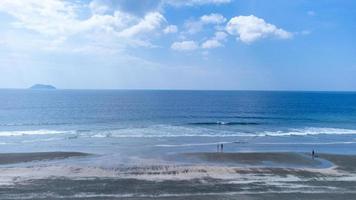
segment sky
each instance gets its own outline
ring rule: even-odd
[[[0,88],[27,88],[36,83],[50,84],[63,89],[172,89],[215,90],[317,90],[356,91],[356,0],[295,0],[291,1],[279,0],[70,0],[0,0]]]

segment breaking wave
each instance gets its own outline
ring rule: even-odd
[[[287,131],[266,131],[262,133],[258,134],[258,136],[298,136],[317,135],[351,135],[356,134],[356,130],[352,129],[331,128],[321,128],[309,127],[311,128],[295,129],[291,129]]]
[[[0,131],[0,137],[15,136],[21,136],[38,135],[46,135],[63,134],[72,134],[76,132],[74,131],[65,131],[51,130],[47,130],[39,129],[41,130],[36,130],[18,131],[19,130],[13,131]]]
[[[202,122],[188,123],[188,125],[207,125],[205,126],[214,125],[224,125],[228,126],[231,125],[229,126],[236,125],[259,125],[262,123],[254,122],[230,122],[219,121],[215,122]]]
[[[290,129],[283,131],[273,131],[251,132],[243,132],[231,130],[221,130],[211,129],[207,127],[184,126],[162,125],[155,125],[146,127],[136,128],[109,129],[91,130],[46,130],[42,129],[38,130],[14,131],[0,131],[0,137],[8,137],[12,136],[16,137],[36,135],[40,136],[51,135],[63,135],[67,139],[76,139],[81,137],[100,138],[141,138],[176,137],[266,137],[274,137],[297,136],[320,135],[356,135],[356,129],[326,128],[318,128],[314,127],[295,129]]]

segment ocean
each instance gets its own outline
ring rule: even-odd
[[[226,143],[225,151],[286,151],[309,152],[313,149],[321,152],[351,154],[356,153],[356,93],[348,92],[306,92],[262,91],[201,91],[89,90],[0,90],[0,152],[68,151],[79,151],[103,154],[119,154],[132,155],[140,157],[153,156],[147,154],[164,154],[185,151],[194,151],[198,148],[205,151],[213,151],[217,149],[215,143]]]

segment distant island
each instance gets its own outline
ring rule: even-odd
[[[39,90],[54,90],[57,88],[51,85],[40,84],[36,84],[32,86],[28,89]]]

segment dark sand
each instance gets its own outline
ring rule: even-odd
[[[253,166],[264,166],[287,167],[323,167],[323,164],[328,164],[322,159],[314,159],[310,156],[306,154],[300,153],[254,153],[256,152],[250,153],[207,153],[201,152],[203,153],[188,153],[182,154],[178,156],[183,161],[185,160],[195,162],[204,162],[220,164],[224,165],[227,164],[252,165]]]
[[[141,200],[145,199],[192,200],[214,200],[219,199],[229,200],[235,199],[250,200],[263,199],[272,200],[323,199],[332,200],[336,199],[349,200],[356,200],[356,156],[318,154],[319,159],[313,160],[310,155],[295,153],[187,153],[176,156],[180,159],[194,160],[195,165],[183,165],[170,168],[166,166],[137,166],[129,169],[115,169],[113,176],[105,176],[73,178],[65,176],[53,176],[15,181],[15,185],[0,185],[0,199],[122,199]],[[8,162],[12,160],[23,161],[38,159],[48,159],[87,155],[80,153],[73,153],[52,152],[50,153],[13,154],[0,154],[0,158],[7,158]],[[323,161],[332,163],[331,166],[323,166]],[[178,177],[191,177],[191,179],[181,179]],[[25,159],[26,155],[33,159]],[[172,178],[159,179],[167,176]],[[224,163],[229,164],[224,167]],[[120,176],[124,174],[129,176]]]
[[[27,162],[45,160],[62,159],[71,157],[86,156],[90,155],[90,154],[78,152],[34,152],[32,153],[0,153],[0,164],[12,164],[16,163]]]
[[[343,155],[325,154],[321,154],[317,156],[324,159],[325,159],[331,162],[338,167],[336,168],[347,172],[351,172],[356,173],[356,156],[354,155]]]

